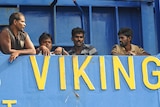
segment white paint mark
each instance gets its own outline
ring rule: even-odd
[[[68,101],[69,95],[68,95],[65,101],[65,103]]]

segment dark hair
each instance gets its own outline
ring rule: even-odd
[[[25,16],[20,12],[14,12],[16,13],[12,13],[9,18],[9,25],[12,25],[14,20],[17,19],[15,20],[20,20],[20,16]]]
[[[39,38],[39,43],[40,45],[42,41],[46,39],[51,39],[52,43],[53,41],[52,40],[52,36],[48,33],[45,32],[41,34]]]
[[[72,31],[72,36],[73,38],[76,34],[83,33],[83,36],[85,32],[82,28],[76,27],[77,28],[73,28]]]
[[[118,33],[118,35],[121,35],[122,34],[128,37],[132,36],[131,37],[133,36],[133,32],[131,28],[121,28]]]

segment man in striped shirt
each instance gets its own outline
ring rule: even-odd
[[[96,48],[92,46],[85,44],[84,43],[84,33],[85,33],[83,29],[78,27],[74,28],[72,30],[72,38],[71,38],[74,44],[74,46],[68,51],[69,55],[97,55],[98,54]]]

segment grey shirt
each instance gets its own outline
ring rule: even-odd
[[[83,48],[80,54],[78,55],[97,55],[98,53],[96,49],[97,48],[95,48],[92,46],[84,44],[83,47]],[[76,55],[76,52],[74,47],[72,48],[70,48],[72,49],[68,51],[69,55]]]
[[[12,32],[9,28],[10,27],[5,27],[7,28],[3,28],[7,30],[10,36],[11,42],[11,48],[14,49],[18,50],[25,49],[25,40],[28,34],[27,33],[23,31],[19,31],[18,34],[17,39]]]

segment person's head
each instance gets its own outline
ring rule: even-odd
[[[131,40],[132,40],[133,33],[132,29],[128,28],[121,28],[118,33],[120,45],[123,47],[127,46],[127,45],[131,44]]]
[[[78,27],[74,28],[72,30],[72,40],[74,44],[74,46],[81,47],[83,45],[84,41],[84,33],[85,33],[83,29]]]
[[[45,46],[51,51],[52,47],[52,37],[49,33],[45,33],[45,32],[41,34],[39,38],[39,42],[40,46],[44,45]]]
[[[26,26],[25,19],[24,15],[20,12],[14,12],[16,13],[12,13],[9,18],[9,23],[10,27],[11,25],[16,26],[14,27],[18,30],[24,30],[25,26]]]

